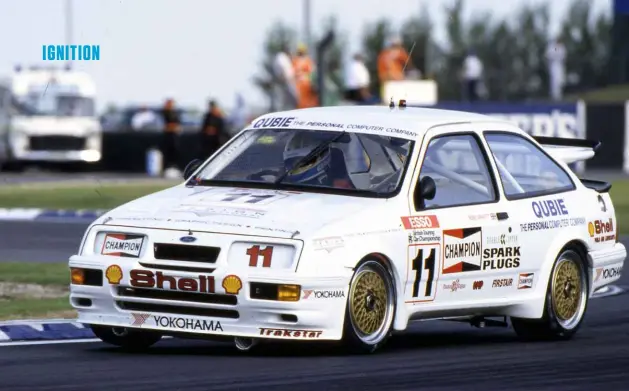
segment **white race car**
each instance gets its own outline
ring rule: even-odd
[[[427,109],[383,106],[318,108],[268,114],[257,119],[205,162],[192,162],[184,172],[185,183],[125,204],[100,217],[88,228],[77,255],[71,257],[71,301],[80,318],[103,341],[126,348],[147,348],[165,335],[202,338],[231,337],[241,351],[269,338],[302,341],[343,340],[358,351],[373,352],[394,332],[405,330],[411,320],[439,319],[466,321],[476,326],[507,325],[508,316],[517,335],[529,339],[570,338],[580,327],[592,292],[619,279],[627,250],[618,240],[616,218],[607,182],[579,179],[567,165],[593,157],[599,144],[583,140],[531,137],[512,124],[477,114]]]

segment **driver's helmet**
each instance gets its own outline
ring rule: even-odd
[[[292,135],[286,143],[283,155],[285,170],[290,170],[297,162],[308,154],[319,145],[327,140],[330,136],[322,135],[318,133],[313,133],[300,131]],[[329,166],[331,162],[331,148],[329,146],[322,151],[307,162],[303,162],[302,166],[289,173],[287,177],[291,182],[298,182],[300,183],[324,180]]]

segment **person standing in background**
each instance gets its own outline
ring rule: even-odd
[[[292,60],[295,76],[298,98],[297,108],[306,108],[318,106],[318,99],[312,84],[312,80],[315,67],[313,62],[307,52],[307,47],[303,44],[299,44],[297,50],[296,55]]]
[[[164,134],[162,146],[163,164],[165,176],[175,176],[179,171],[179,135],[181,131],[181,118],[175,107],[174,99],[167,99],[162,112],[164,123]]]
[[[245,100],[241,93],[237,93],[235,103],[233,108],[230,113],[229,118],[226,119],[226,135],[228,140],[234,132],[238,132],[242,130],[247,124],[248,120],[248,112]]]
[[[201,132],[201,142],[202,154],[200,158],[204,160],[208,158],[219,149],[225,137],[225,123],[224,116],[217,103],[212,99],[209,103],[208,110],[205,115],[203,120]]]
[[[479,98],[479,92],[478,94],[479,85],[483,75],[483,64],[476,54],[477,53],[471,48],[464,60],[463,64],[462,77],[464,85],[464,95],[466,99],[471,102],[477,101]]]
[[[298,101],[295,77],[295,73],[287,45],[283,45],[280,51],[276,55],[273,64],[273,69],[274,75],[278,83],[279,90],[279,94],[282,98],[280,110],[287,110],[297,108],[297,99]]]
[[[409,54],[402,45],[402,41],[400,37],[396,36],[391,38],[387,47],[382,50],[378,56],[377,61],[377,68],[381,94],[383,90],[384,84],[389,81],[399,81],[405,79],[405,66],[412,68],[412,64],[410,60]]]
[[[550,93],[551,98],[556,101],[561,100],[563,96],[563,89],[565,82],[565,69],[566,51],[565,47],[559,39],[553,39],[549,44],[546,53],[546,58],[548,62],[549,81]]]
[[[370,100],[370,94],[369,90],[370,84],[370,74],[364,62],[363,56],[357,52],[345,67],[345,99],[348,101],[360,104],[364,104]]]

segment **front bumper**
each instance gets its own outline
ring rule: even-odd
[[[146,289],[152,297],[131,297],[124,292],[138,290],[131,287],[128,276],[131,270],[157,271],[143,267],[135,260],[105,256],[90,255],[86,256],[72,256],[69,267],[101,270],[103,274],[103,286],[71,285],[70,303],[78,312],[78,321],[85,324],[156,330],[168,334],[181,333],[227,337],[241,337],[301,340],[337,340],[341,339],[348,286],[351,278],[351,269],[341,276],[327,277],[300,277],[298,273],[275,276],[268,272],[251,272],[220,267],[206,276],[213,278],[215,294],[207,294],[205,302],[191,301],[186,298],[164,298],[161,293],[173,291],[169,289]],[[294,302],[256,299],[251,298],[251,282],[257,283],[301,285],[299,300]],[[241,287],[236,294],[228,294],[223,282],[229,275],[237,275],[242,282]],[[111,284],[106,277],[107,268],[112,265],[120,266],[122,276],[118,284]],[[176,271],[162,271],[177,279],[186,278],[199,280],[199,273]],[[316,292],[335,292],[335,294],[317,295]],[[156,298],[155,292],[160,293],[160,298]]]
[[[25,150],[14,153],[14,158],[19,161],[40,162],[80,162],[93,163],[101,160],[101,152],[97,150],[64,151],[33,151]]]
[[[590,274],[591,288],[590,293],[602,287],[610,284],[620,279],[623,267],[627,254],[625,246],[621,243],[617,243],[612,247],[588,252],[588,260],[590,267]]]

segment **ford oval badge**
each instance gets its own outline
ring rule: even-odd
[[[185,236],[180,238],[180,241],[186,243],[191,243],[196,241],[197,239],[195,237],[189,236]]]

